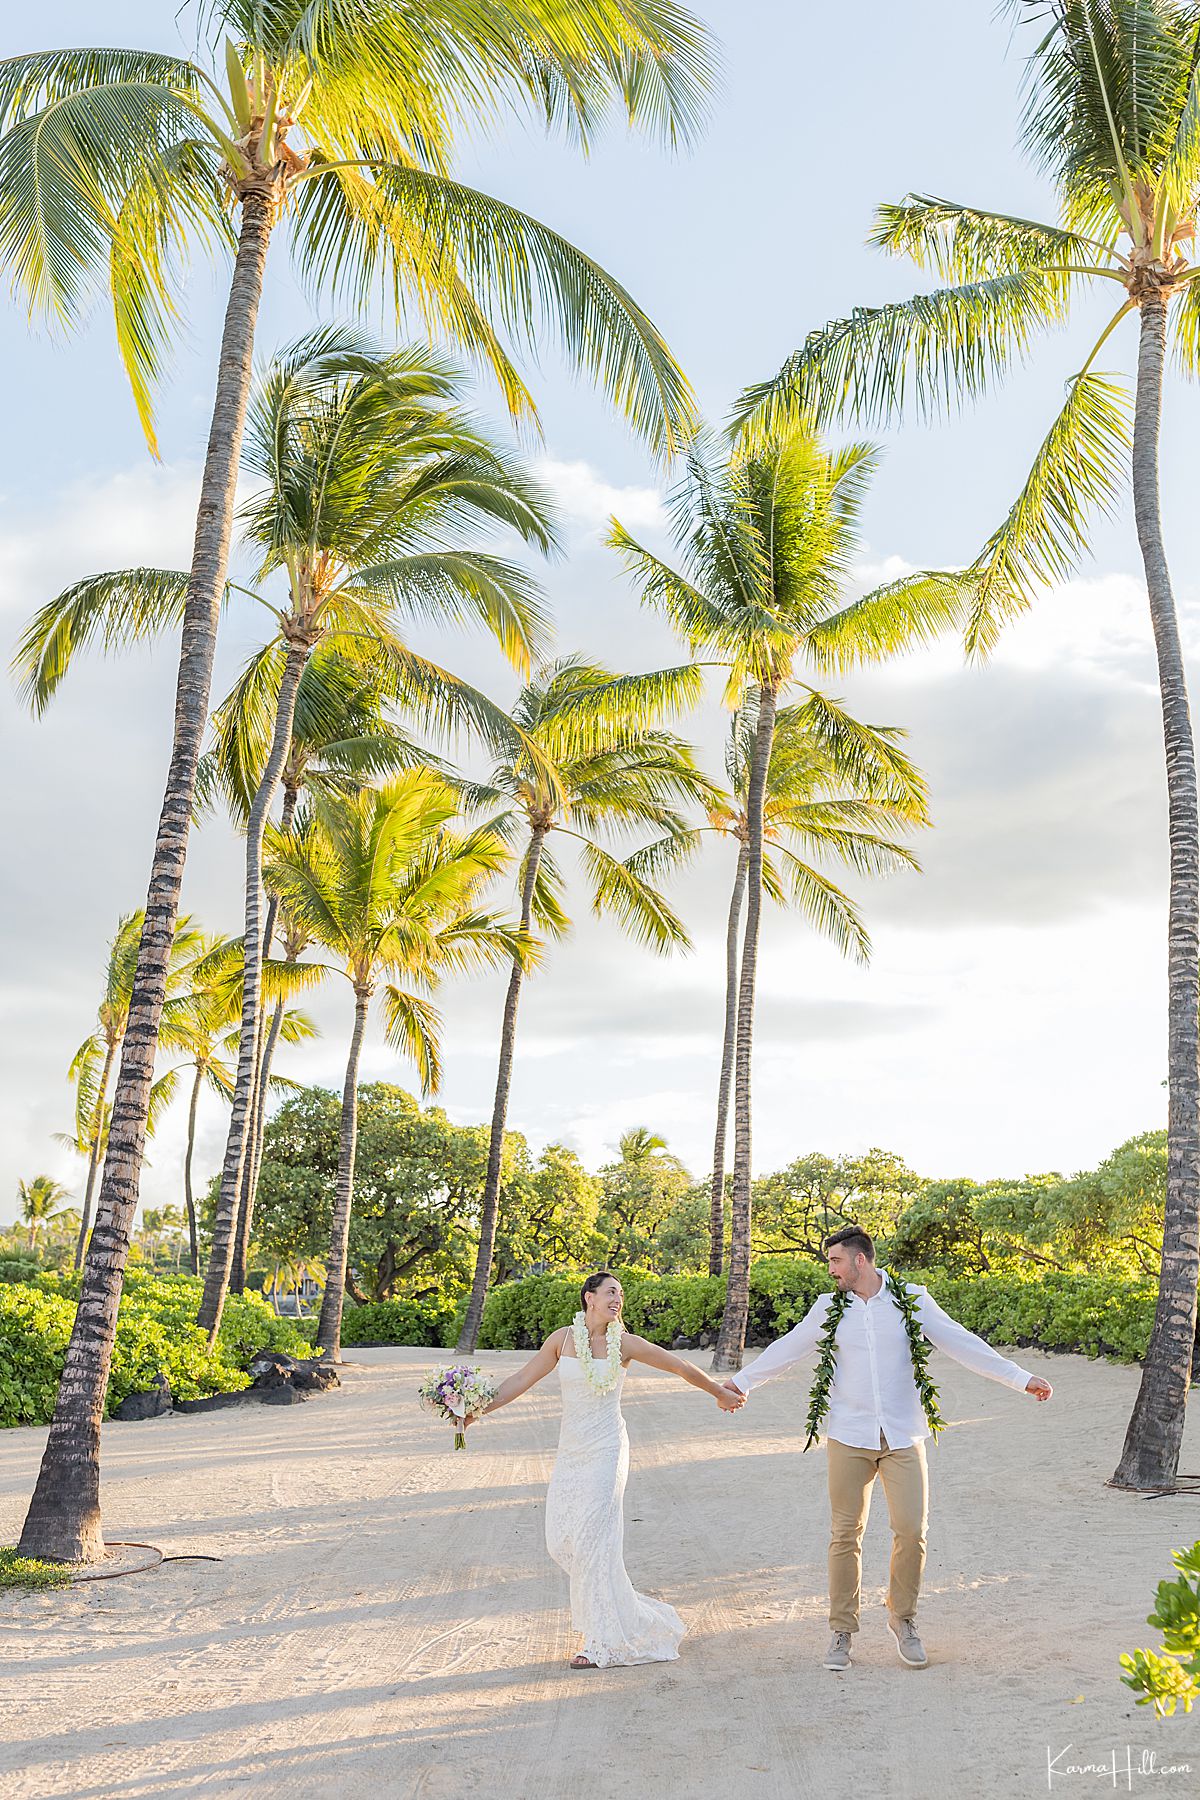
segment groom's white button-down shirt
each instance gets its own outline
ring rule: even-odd
[[[904,1448],[930,1435],[913,1373],[911,1353],[902,1315],[885,1284],[868,1300],[854,1294],[837,1330],[835,1371],[822,1433],[850,1446],[879,1449],[881,1430],[890,1448]],[[907,1289],[918,1297],[917,1315],[924,1337],[967,1368],[1015,1389],[1025,1391],[1031,1375],[950,1317],[921,1285],[906,1283]],[[817,1347],[833,1295],[823,1294],[800,1321],[731,1380],[745,1393],[794,1366]]]

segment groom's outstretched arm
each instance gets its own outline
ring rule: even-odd
[[[918,1316],[922,1332],[935,1346],[972,1371],[1023,1392],[1037,1379],[1013,1361],[1002,1356],[991,1345],[948,1315],[924,1288],[918,1288]]]
[[[803,1319],[765,1349],[751,1365],[730,1378],[728,1385],[735,1386],[743,1393],[749,1393],[752,1388],[784,1372],[800,1361],[816,1347],[831,1298],[831,1294],[821,1294]]]

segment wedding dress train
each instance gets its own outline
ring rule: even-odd
[[[685,1625],[673,1607],[638,1593],[632,1586],[623,1561],[623,1498],[629,1463],[628,1437],[619,1402],[626,1372],[623,1368],[612,1391],[598,1394],[591,1389],[578,1358],[560,1355],[558,1362],[562,1403],[562,1421],[557,1455],[547,1495],[545,1526],[548,1553],[569,1574],[572,1625],[583,1637],[582,1654],[600,1668],[676,1659]]]

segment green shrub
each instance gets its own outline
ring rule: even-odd
[[[703,1275],[661,1276],[645,1270],[621,1269],[620,1277],[625,1294],[624,1320],[630,1330],[667,1346],[678,1336],[697,1337],[718,1332],[726,1296],[726,1278]],[[481,1348],[535,1348],[550,1332],[571,1321],[579,1307],[580,1273],[530,1277],[492,1289],[485,1304],[480,1337]],[[823,1269],[814,1264],[781,1257],[759,1258],[751,1267],[748,1342],[763,1343],[790,1327],[808,1310],[818,1293],[832,1285]]]
[[[1155,1304],[1155,1283],[1066,1273],[948,1275],[939,1270],[901,1271],[910,1280],[927,1287],[933,1298],[969,1329],[994,1344],[1068,1351],[1130,1362],[1145,1355]],[[724,1276],[659,1276],[640,1270],[620,1271],[626,1298],[624,1317],[629,1329],[667,1346],[679,1335],[694,1337],[718,1332],[727,1289]],[[485,1305],[479,1343],[484,1349],[533,1349],[552,1331],[570,1322],[579,1306],[580,1274],[556,1274],[524,1278],[492,1289]],[[747,1342],[764,1344],[794,1325],[832,1284],[824,1268],[810,1260],[764,1256],[751,1265]]]
[[[455,1325],[457,1311],[444,1299],[422,1302],[401,1298],[345,1308],[342,1319],[341,1342],[345,1346],[386,1345],[438,1346],[454,1340],[451,1333]]]
[[[44,1266],[37,1257],[18,1253],[0,1253],[0,1284],[19,1282],[26,1283],[35,1279],[42,1270]]]
[[[218,1340],[210,1350],[205,1333],[194,1323],[202,1286],[197,1278],[131,1269],[126,1273],[105,1408],[109,1415],[128,1393],[146,1390],[160,1372],[165,1375],[175,1396],[186,1399],[248,1386],[244,1365],[258,1349],[273,1348],[300,1356],[308,1353],[309,1343],[294,1321],[277,1318],[264,1300],[253,1294],[228,1297]],[[81,1282],[77,1274],[42,1274],[33,1283],[0,1285],[0,1426],[47,1423],[51,1417]]]
[[[70,1570],[62,1564],[21,1557],[15,1547],[0,1545],[0,1589],[16,1588],[36,1590],[57,1588],[67,1585],[71,1579]]]
[[[934,1299],[966,1327],[994,1344],[1066,1351],[1124,1362],[1139,1362],[1146,1352],[1156,1303],[1156,1284],[1149,1280],[1134,1281],[1054,1271],[1024,1275],[991,1272],[973,1276],[949,1276],[940,1271],[906,1271],[909,1279],[926,1285]]]

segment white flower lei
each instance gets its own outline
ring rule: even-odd
[[[592,1392],[599,1395],[612,1391],[620,1375],[622,1327],[618,1319],[611,1320],[606,1329],[607,1354],[602,1374],[597,1374],[584,1312],[580,1311],[575,1314],[572,1328],[576,1354],[585,1378]]]

